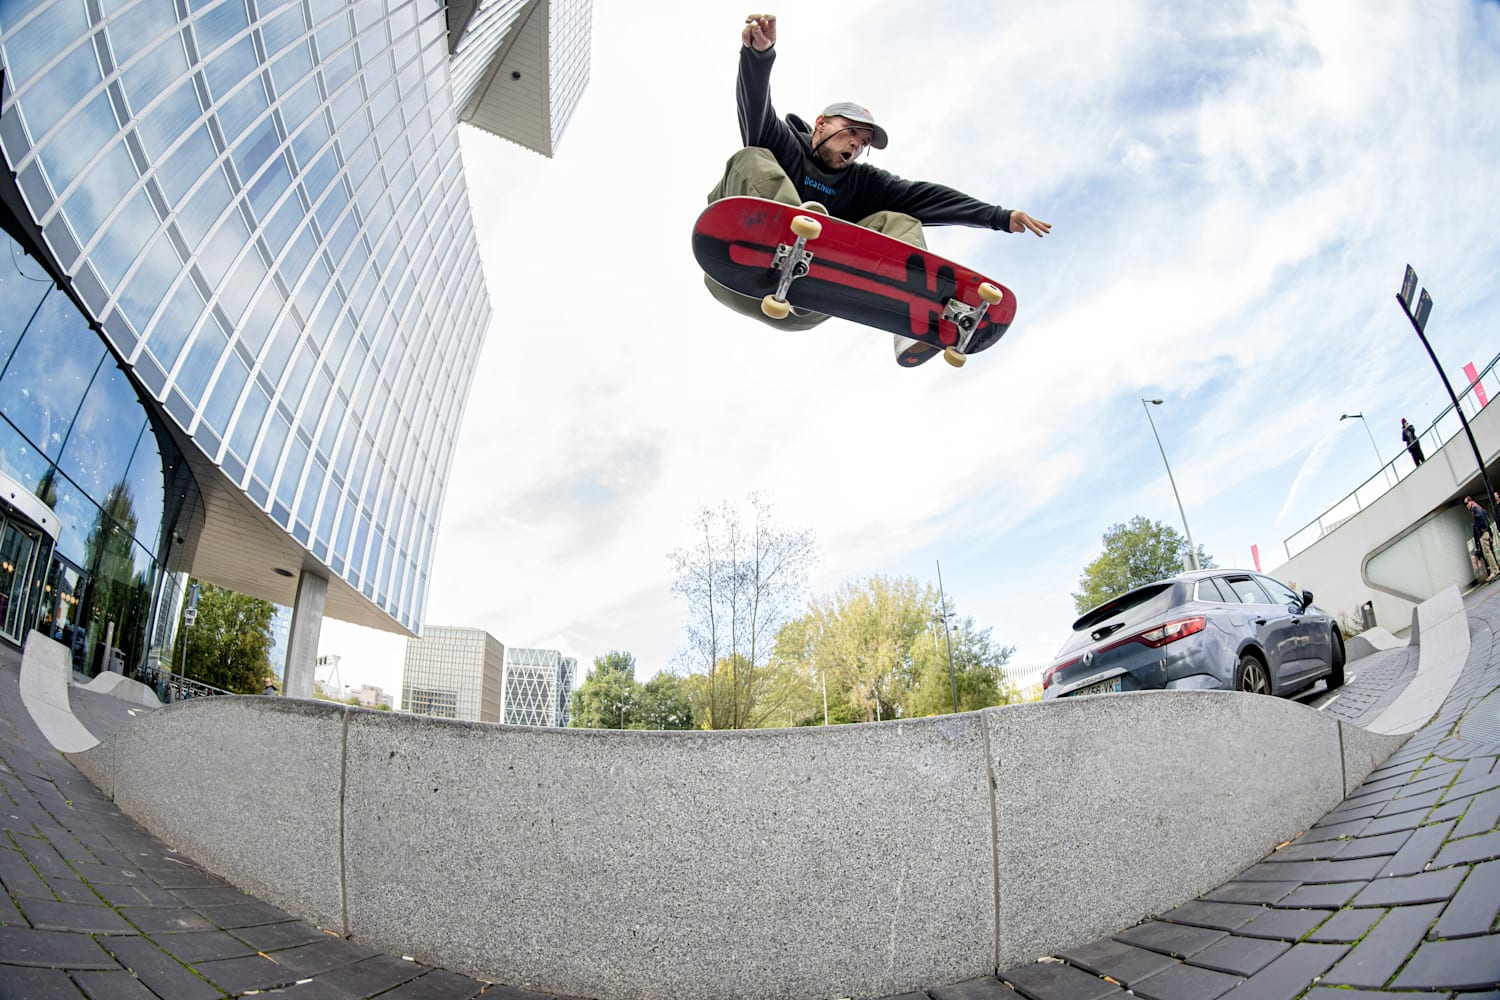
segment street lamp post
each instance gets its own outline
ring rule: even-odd
[[[1493,531],[1497,522],[1494,492],[1483,458],[1455,393],[1425,334],[1425,325],[1431,311],[1433,301],[1426,289],[1422,288],[1415,310],[1412,304],[1412,296],[1418,286],[1418,276],[1411,266],[1407,265],[1401,290],[1396,295],[1398,301],[1438,372],[1460,421],[1471,448],[1478,467],[1483,486],[1483,507],[1488,511]]]
[[[1162,457],[1182,519],[1188,544],[1188,556],[1189,568],[1195,570],[1200,568],[1196,550],[1181,500],[1176,487],[1173,475],[1148,405],[1162,405],[1163,399],[1147,399],[1141,398],[1142,403]]]
[[[1366,430],[1381,469],[1384,474],[1387,469],[1387,465],[1380,457],[1380,452],[1367,421],[1362,412],[1351,414],[1342,414],[1339,419],[1341,422],[1347,419],[1359,419],[1363,424]],[[1386,476],[1387,483],[1390,477]]]
[[[954,714],[958,714],[958,702],[956,688],[956,674],[954,669],[951,646],[951,631],[948,624],[948,615],[941,577],[940,561],[936,561],[940,591],[940,601],[942,605],[940,616],[944,628],[948,663],[950,670],[950,682],[952,690],[953,710]]]

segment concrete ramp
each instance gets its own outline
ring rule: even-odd
[[[107,671],[94,678],[86,684],[78,685],[81,689],[100,694],[108,695],[123,701],[151,708],[159,708],[163,704],[152,689],[136,680],[117,673]]]
[[[79,753],[96,747],[100,742],[75,716],[69,702],[68,691],[72,673],[71,650],[67,647],[34,630],[28,637],[22,659],[19,681],[20,693],[24,704],[35,723],[54,748],[65,753]]]
[[[1366,630],[1348,639],[1346,643],[1346,652],[1349,662],[1381,651],[1408,646],[1408,639],[1398,638],[1387,630],[1378,626]]]
[[[1467,614],[1458,587],[1451,586],[1414,608],[1410,641],[1419,647],[1417,674],[1398,698],[1378,717],[1365,728],[1377,734],[1411,734],[1426,724],[1442,706],[1468,659],[1470,648]]]

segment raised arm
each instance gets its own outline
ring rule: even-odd
[[[742,44],[751,47],[758,52],[764,52],[776,43],[776,16],[772,14],[748,14],[741,35]]]

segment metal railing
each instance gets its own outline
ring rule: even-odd
[[[1288,559],[1307,548],[1378,499],[1415,470],[1415,465],[1403,447],[1401,454],[1387,462],[1368,479],[1353,491],[1333,504],[1311,522],[1284,540],[1284,548]],[[1478,378],[1458,395],[1459,403],[1470,420],[1483,409],[1476,386],[1481,387],[1487,402],[1493,402],[1500,393],[1500,353],[1479,374]],[[1462,432],[1462,423],[1451,402],[1425,431],[1418,436],[1425,457],[1431,458],[1450,440]]]
[[[143,665],[134,672],[135,679],[152,688],[163,703],[185,700],[189,698],[230,695],[232,692],[181,676],[168,670]]]

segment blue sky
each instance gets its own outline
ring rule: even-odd
[[[1268,571],[1284,560],[1282,541],[1376,471],[1369,436],[1341,413],[1363,411],[1383,458],[1398,457],[1401,416],[1424,429],[1448,402],[1440,380],[1393,298],[1408,262],[1437,300],[1427,332],[1452,381],[1500,352],[1500,196],[1500,6],[1495,3],[981,3],[801,2],[778,12],[781,34],[772,91],[778,110],[810,117],[830,101],[856,100],[872,108],[892,139],[871,161],[908,178],[938,181],[1053,223],[1047,239],[966,229],[929,229],[930,247],[1005,282],[1020,302],[1007,339],[963,368],[897,369],[886,336],[834,320],[807,334],[781,334],[719,308],[704,292],[688,246],[691,224],[738,139],[733,98],[741,4],[678,1],[595,7],[591,84],[552,161],[467,129],[464,156],[496,314],[467,409],[438,540],[426,621],[484,627],[507,645],[556,647],[586,663],[612,648],[634,652],[644,678],[667,666],[684,642],[683,609],[670,595],[669,551],[686,544],[694,509],[766,493],[784,524],[812,529],[821,554],[810,592],[878,573],[935,583],[938,559],[951,601],[1026,663],[1048,659],[1067,633],[1076,581],[1110,525],[1140,515],[1181,527],[1141,397],[1165,399],[1153,412],[1195,538],[1220,565],[1250,565],[1255,544]],[[403,639],[327,622],[321,651],[343,655],[345,674],[399,691]]]

